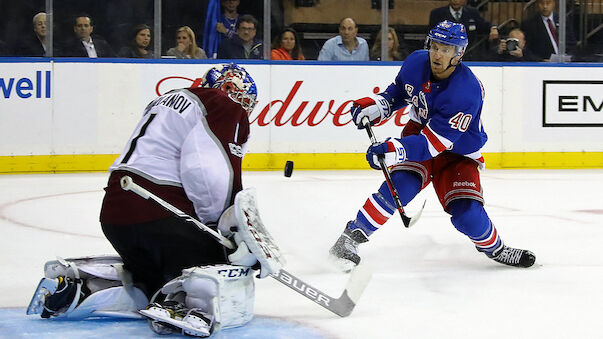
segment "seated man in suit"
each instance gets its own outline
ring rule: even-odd
[[[536,4],[537,10],[536,14],[522,22],[521,29],[525,32],[527,43],[527,47],[538,59],[538,61],[550,61],[551,57],[559,54],[559,17],[558,13],[554,12],[556,5],[555,0],[537,0]],[[568,22],[566,33],[566,53],[570,54],[575,50],[576,42],[569,19]]]
[[[473,50],[472,46],[479,41],[479,35],[483,36],[488,35],[488,40],[492,41],[499,38],[498,28],[482,18],[478,10],[472,7],[466,6],[468,0],[448,0],[450,5],[434,9],[430,12],[429,27],[431,29],[441,22],[445,20],[463,24],[465,26],[470,44],[467,49],[468,54],[464,55],[464,60],[471,60],[482,59],[487,52],[487,46],[479,51]]]
[[[65,42],[65,43],[60,54],[61,56],[80,57],[88,57],[92,58],[101,57],[115,57],[115,53],[109,44],[104,40],[95,36],[93,40],[91,35],[94,28],[93,22],[90,16],[85,14],[75,16],[74,27],[75,37]]]
[[[46,56],[46,32],[47,34],[46,25],[46,13],[41,12],[36,14],[33,18],[33,28],[34,34],[30,34],[30,36],[27,36],[20,42],[18,54],[22,56]]]

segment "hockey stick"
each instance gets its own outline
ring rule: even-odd
[[[351,274],[344,290],[339,298],[334,298],[305,282],[289,272],[281,268],[279,272],[271,275],[271,277],[328,310],[342,317],[345,317],[351,314],[357,302],[367,285],[371,277],[372,273],[368,268],[362,265],[358,265],[354,269]],[[201,222],[193,218],[174,206],[137,184],[129,176],[125,176],[120,179],[121,188],[127,191],[131,191],[145,199],[154,201],[155,202],[184,220],[193,223],[201,230],[207,232],[222,245],[230,249],[235,249],[236,247],[234,243],[228,239]]]
[[[421,215],[426,202],[426,200],[423,205],[417,214],[412,217],[408,217],[405,212],[399,197],[397,190],[393,184],[392,178],[390,173],[385,163],[384,155],[381,154],[377,157],[386,182],[392,195],[394,202],[403,222],[404,226],[408,228],[412,226],[417,222]],[[377,140],[370,124],[368,117],[362,117],[361,123],[365,128],[372,144],[376,144]]]

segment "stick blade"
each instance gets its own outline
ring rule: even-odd
[[[361,263],[353,269],[347,285],[343,293],[332,305],[331,311],[332,311],[341,317],[345,317],[350,315],[355,307],[359,299],[368,285],[369,282],[372,276],[372,270],[367,266]]]
[[[426,200],[425,200],[421,208],[414,216],[410,218],[408,225],[407,226],[405,222],[405,226],[408,228],[410,228],[412,226],[418,221],[421,216],[423,211],[426,204]]]

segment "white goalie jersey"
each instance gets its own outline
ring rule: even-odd
[[[128,199],[129,204],[135,203],[145,205],[130,209],[129,215],[122,215],[120,207],[128,193],[121,190],[118,181],[125,174],[139,176],[138,181],[173,201],[180,208],[187,212],[194,212],[203,223],[216,222],[224,209],[232,204],[236,193],[242,189],[241,178],[241,165],[249,133],[249,124],[247,112],[219,89],[203,88],[192,88],[172,91],[154,100],[146,107],[141,120],[128,141],[123,152],[115,161],[110,168],[111,175],[101,213],[101,222],[110,224],[145,222],[167,216],[166,212],[159,207],[139,199]],[[131,214],[131,210],[140,210],[140,214]]]

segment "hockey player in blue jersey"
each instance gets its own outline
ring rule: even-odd
[[[410,120],[402,132],[402,138],[389,138],[384,142],[371,145],[366,152],[367,160],[372,168],[380,169],[377,156],[382,156],[391,172],[392,181],[399,194],[402,205],[406,205],[424,188],[431,182],[445,211],[451,215],[451,221],[457,230],[468,236],[478,250],[499,263],[521,267],[531,267],[535,261],[535,255],[530,251],[506,246],[483,206],[483,198],[478,167],[485,167],[480,151],[487,139],[481,120],[484,92],[482,85],[472,72],[461,60],[468,42],[465,27],[461,24],[443,21],[430,31],[426,40],[426,49],[413,52],[405,61],[394,81],[384,92],[354,101],[351,113],[357,128],[365,128],[361,121],[366,117],[373,124],[389,118],[394,111],[407,104],[411,106]],[[396,210],[393,198],[385,181],[376,193],[372,194],[358,212],[355,220],[348,222],[342,234],[329,251],[348,270],[359,263],[358,245],[368,241],[368,237],[389,219]]]

